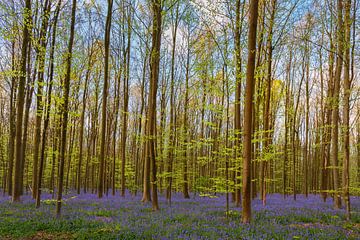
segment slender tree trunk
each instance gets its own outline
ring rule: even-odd
[[[26,0],[24,9],[24,21],[23,38],[21,56],[20,71],[20,75],[19,79],[17,100],[16,107],[17,114],[16,115],[16,135],[15,142],[16,140],[15,154],[14,179],[12,193],[12,201],[16,202],[20,201],[21,187],[21,172],[22,152],[23,144],[22,146],[23,121],[24,101],[25,95],[26,73],[28,51],[28,47],[30,39],[31,27],[31,0]]]
[[[40,158],[39,167],[39,172],[37,177],[36,190],[36,207],[38,208],[40,205],[41,192],[43,172],[45,156],[45,152],[47,135],[47,130],[49,125],[50,117],[51,104],[54,69],[54,56],[56,39],[56,35],[57,23],[61,4],[61,0],[59,0],[55,12],[53,28],[52,37],[52,41],[50,51],[50,65],[49,82],[48,87],[46,113],[44,121],[44,125],[42,133],[41,146]],[[53,164],[54,167],[54,161]],[[51,190],[51,185],[50,188]],[[35,187],[34,190],[35,192]]]
[[[76,183],[77,189],[77,194],[80,194],[81,183],[82,169],[83,151],[84,133],[85,115],[86,107],[86,103],[88,87],[88,83],[90,76],[91,69],[92,63],[91,65],[92,53],[92,49],[89,49],[90,52],[88,58],[89,56],[87,67],[85,79],[84,89],[82,99],[82,107],[80,119],[79,140],[79,157],[77,169],[77,185]]]
[[[185,199],[189,199],[190,197],[189,193],[188,174],[188,144],[189,140],[188,119],[188,114],[189,94],[189,81],[190,55],[190,51],[188,48],[187,55],[186,66],[185,87],[185,95],[184,114],[183,125],[184,135],[183,133],[184,139],[184,160],[183,179],[184,183],[183,188],[183,195]]]
[[[36,103],[37,103],[36,110],[35,132],[34,145],[33,165],[32,182],[32,187],[33,189],[32,194],[33,198],[36,198],[38,181],[38,162],[40,146],[41,130],[41,124],[43,112],[43,90],[44,72],[45,64],[46,44],[46,40],[48,24],[49,19],[50,5],[49,0],[45,0],[44,7],[42,19],[42,23],[39,38],[39,46],[37,50],[39,58],[38,80],[37,85],[37,91],[36,96],[37,94]]]
[[[236,207],[240,207],[241,200],[240,181],[240,168],[239,163],[241,144],[241,94],[242,70],[241,41],[241,37],[242,31],[244,10],[245,8],[244,4],[241,4],[241,0],[237,0],[236,5],[236,11],[235,36],[234,40],[235,48],[235,56],[236,60],[235,69],[236,82],[235,93],[235,117],[234,121],[235,143],[235,152],[234,150],[235,158],[235,166],[239,166],[235,168],[235,180],[234,178],[236,184],[235,189],[235,203]]]
[[[269,147],[271,141],[269,136],[272,136],[270,132],[271,131],[270,126],[270,112],[271,108],[270,103],[271,98],[272,78],[272,58],[273,46],[272,41],[273,29],[277,0],[272,0],[271,7],[271,13],[268,33],[267,42],[268,57],[267,66],[267,76],[265,97],[265,101],[264,122],[264,133],[265,137],[264,148],[265,154],[271,154],[270,145]],[[266,206],[266,172],[268,163],[266,159],[261,162],[261,181],[262,179],[261,186],[261,197],[263,201],[263,205]],[[269,158],[264,158],[267,159]]]
[[[351,0],[345,0],[345,14],[344,23],[345,33],[344,44],[345,48],[344,55],[344,96],[343,119],[344,125],[343,130],[344,148],[343,171],[343,193],[344,201],[346,208],[346,217],[349,222],[350,219],[350,197],[349,193],[350,177],[349,169],[350,159],[350,141],[349,137],[350,133],[350,100],[351,90],[350,67],[350,37],[351,21],[350,17],[351,7]]]
[[[124,83],[123,87],[124,89],[123,108],[123,112],[122,117],[123,115],[122,130],[121,151],[122,156],[121,179],[121,196],[125,197],[125,187],[126,189],[125,181],[126,181],[125,177],[126,155],[126,151],[127,129],[128,110],[129,94],[129,83],[130,63],[131,31],[131,10],[128,11],[127,22],[128,26],[127,33],[127,48],[125,56],[126,56],[125,72],[124,79]]]
[[[333,126],[332,131],[332,149],[331,156],[332,154],[333,181],[335,193],[334,196],[334,208],[337,209],[341,208],[341,200],[340,185],[338,155],[338,146],[339,124],[339,100],[340,86],[341,76],[343,61],[343,0],[337,0],[337,9],[338,13],[337,20],[337,51],[335,71],[334,86],[333,106],[332,117]]]
[[[244,149],[243,156],[243,186],[242,217],[242,223],[250,223],[251,217],[251,165],[252,145],[251,141],[252,137],[252,123],[253,101],[253,94],[255,79],[255,69],[256,47],[257,20],[258,18],[258,0],[250,0],[249,21],[248,46],[248,58],[246,80],[245,97],[244,120],[244,138],[243,145]]]
[[[289,140],[288,134],[289,136],[288,130],[290,127],[291,123],[289,110],[290,108],[290,94],[291,96],[290,89],[291,76],[292,58],[292,50],[290,50],[289,59],[288,66],[287,64],[286,71],[287,71],[286,75],[285,98],[285,116],[284,123],[285,121],[284,128],[284,149],[283,170],[283,196],[285,200],[285,198],[287,194],[287,175],[288,155],[288,138]]]
[[[13,171],[14,165],[15,140],[16,135],[15,116],[16,118],[15,114],[16,108],[15,110],[16,96],[16,77],[13,75],[11,79],[10,105],[10,112],[9,119],[10,129],[8,148],[8,163],[7,184],[7,190],[9,197],[12,193]],[[16,66],[15,67],[16,62],[15,59],[15,39],[12,44],[12,71],[15,72]]]
[[[146,46],[145,49],[145,53],[142,70],[141,92],[141,102],[140,107],[139,120],[138,118],[139,123],[137,131],[137,137],[138,139],[137,144],[144,146],[143,142],[140,137],[143,130],[143,123],[145,104],[145,87],[146,69],[146,65],[148,58],[148,52]],[[137,185],[141,186],[141,180],[145,179],[141,176],[143,175],[142,166],[145,164],[143,163],[144,159],[142,156],[143,156],[140,150],[140,148],[137,148],[136,155],[137,164],[135,172],[135,177]]]
[[[176,6],[175,19],[173,23],[172,34],[172,45],[171,68],[170,92],[170,120],[169,127],[170,131],[169,142],[169,155],[168,166],[167,171],[169,175],[167,178],[167,185],[166,198],[171,206],[171,201],[172,179],[172,174],[174,157],[175,137],[175,131],[174,127],[175,117],[175,110],[174,112],[175,104],[175,95],[174,91],[175,79],[175,60],[176,44],[177,32],[179,20],[179,1]],[[186,75],[188,70],[189,53],[187,50],[187,54]],[[187,101],[186,96],[188,90],[185,86],[185,102]],[[186,108],[186,105],[183,107]],[[186,81],[188,80],[186,77]],[[185,194],[185,188],[184,191]]]
[[[102,198],[104,190],[104,186],[105,156],[106,132],[106,123],[107,101],[108,90],[109,72],[109,54],[111,26],[113,0],[108,0],[108,9],[106,21],[105,32],[105,57],[104,62],[105,60],[104,77],[103,95],[102,104],[102,116],[101,133],[101,137],[100,142],[101,140],[100,153],[99,157],[100,159],[98,179],[98,198]]]
[[[59,167],[58,186],[58,190],[56,210],[56,214],[58,218],[61,216],[61,209],[63,189],[63,179],[64,175],[65,155],[66,150],[67,130],[68,120],[69,100],[70,88],[71,66],[72,54],[73,48],[75,24],[76,5],[77,1],[73,0],[72,5],[71,22],[69,43],[68,48],[68,53],[66,59],[66,73],[64,81],[64,98],[63,96],[64,101],[61,110],[62,117],[61,122],[61,146],[59,160],[60,164]]]
[[[305,135],[304,156],[303,155],[304,162],[304,188],[305,196],[308,197],[308,181],[309,173],[308,175],[309,149],[308,151],[309,145],[309,137],[310,139],[309,133],[310,125],[309,127],[309,122],[310,102],[309,104],[310,98],[309,88],[310,74],[310,47],[308,42],[307,41],[305,48],[305,65],[306,63],[305,70],[306,80],[305,84],[306,98],[306,103],[305,124]]]
[[[320,77],[321,95],[320,99],[321,103],[320,104],[322,109],[321,118],[322,127],[322,131],[319,131],[322,133],[321,140],[322,138],[321,148],[321,152],[320,156],[321,160],[321,185],[320,183],[321,194],[323,201],[326,201],[327,194],[325,190],[327,189],[327,156],[327,152],[328,144],[327,140],[328,132],[328,128],[326,125],[326,121],[328,121],[327,114],[330,108],[328,108],[327,103],[324,103],[324,89],[323,64],[322,52],[320,49],[319,53]],[[323,31],[322,33],[322,40],[323,38]],[[332,92],[329,90],[328,93]]]
[[[159,210],[157,192],[157,178],[156,173],[157,169],[156,162],[156,148],[155,144],[156,140],[156,99],[158,83],[159,74],[160,52],[161,43],[162,19],[162,11],[161,0],[152,0],[153,19],[152,34],[152,45],[150,61],[150,86],[148,104],[149,102],[148,113],[148,124],[147,135],[149,138],[147,142],[148,148],[147,157],[151,165],[152,173],[152,206],[153,210]]]
[[[303,66],[302,76],[301,77],[300,83],[298,87],[298,91],[296,97],[296,102],[294,102],[294,107],[291,121],[292,125],[292,132],[291,136],[292,148],[292,161],[293,165],[292,172],[293,183],[292,181],[293,187],[293,199],[296,200],[297,188],[296,183],[297,177],[296,179],[297,159],[297,149],[296,142],[298,134],[298,128],[299,124],[297,124],[298,118],[297,116],[299,107],[301,92],[302,85],[305,77],[304,68]]]

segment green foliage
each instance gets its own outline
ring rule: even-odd
[[[132,193],[139,189],[139,188],[136,183],[135,176],[135,169],[132,162],[127,161],[125,165],[125,172],[126,184],[126,188]]]

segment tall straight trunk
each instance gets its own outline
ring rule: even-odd
[[[327,194],[325,190],[327,189],[327,160],[326,162],[327,156],[327,150],[328,146],[327,137],[329,130],[328,132],[328,127],[324,126],[326,125],[326,121],[328,121],[327,115],[331,115],[326,113],[330,110],[325,102],[324,101],[324,88],[323,65],[323,61],[322,52],[320,49],[319,54],[320,76],[321,96],[320,98],[322,111],[321,116],[322,130],[323,128],[322,133],[321,139],[322,137],[321,152],[320,156],[321,160],[321,178],[320,182],[321,196],[324,202],[325,201],[326,201]],[[331,93],[330,88],[329,86],[329,90],[328,93]],[[323,40],[323,35],[324,33],[322,31],[322,38]]]
[[[143,146],[142,159],[143,157],[143,167],[142,165],[143,173],[143,191],[142,202],[147,202],[151,201],[150,184],[150,159],[148,156],[148,144],[149,146],[148,141],[150,140],[145,140],[145,142]],[[148,134],[148,130],[149,126],[148,127],[149,121],[146,117],[145,122],[145,126],[144,133],[147,134]],[[148,116],[149,112],[148,114],[149,109],[147,109],[146,112],[146,116]],[[149,104],[148,107],[150,106]]]
[[[146,70],[146,66],[148,58],[148,52],[146,46],[145,48],[145,53],[142,70],[141,91],[141,99],[139,116],[138,120],[139,122],[137,132],[137,137],[138,139],[137,144],[144,146],[140,138],[141,135],[143,130],[143,123],[145,104],[145,88]],[[142,166],[144,165],[143,161],[144,159],[139,147],[138,146],[136,153],[136,163],[137,165],[135,171],[135,177],[137,185],[141,186],[141,181],[143,178]]]
[[[250,223],[251,217],[251,174],[252,142],[251,144],[252,136],[252,124],[253,102],[253,94],[255,79],[255,69],[256,47],[257,24],[258,14],[258,0],[250,0],[249,21],[248,46],[248,58],[246,78],[245,96],[244,119],[244,124],[243,159],[243,186],[242,217],[242,223]]]
[[[226,104],[225,117],[226,121],[225,132],[225,147],[227,150],[230,146],[229,145],[229,129],[230,121],[229,123],[230,115],[230,96],[231,98],[228,76],[228,65],[227,61],[228,55],[228,46],[227,33],[227,29],[225,29],[224,32],[225,37],[226,41],[225,40],[224,57],[223,70],[222,72],[223,76],[224,96],[226,93]],[[225,177],[226,183],[225,187],[226,195],[226,212],[228,215],[229,211],[229,157],[226,151],[225,154]]]
[[[32,186],[33,190],[32,193],[32,197],[36,198],[38,182],[38,163],[40,146],[41,130],[41,124],[43,112],[43,90],[44,72],[45,64],[46,44],[46,40],[50,8],[50,4],[49,0],[45,0],[44,7],[42,19],[42,23],[39,38],[39,48],[37,49],[37,53],[39,57],[39,64],[37,84],[36,113],[35,127],[34,148],[33,163]]]
[[[260,136],[260,123],[261,125],[260,117],[261,113],[260,108],[263,102],[263,88],[265,80],[265,76],[259,76],[256,80],[254,84],[254,94],[255,96],[253,104],[252,125],[252,134],[256,134],[256,136]],[[266,48],[262,45],[265,45],[265,39],[266,9],[264,4],[261,4],[259,10],[259,18],[258,22],[259,26],[259,35],[257,38],[257,46],[258,44],[257,52],[255,68],[256,69],[262,66],[262,65],[266,60]],[[251,181],[251,194],[252,198],[256,197],[258,192],[257,188],[260,182],[262,181],[258,181],[261,176],[261,165],[258,161],[254,161],[251,168],[252,174]],[[260,143],[261,142],[257,141],[252,144],[252,159],[260,159]]]
[[[189,199],[190,197],[189,193],[188,174],[188,152],[189,132],[189,128],[188,123],[189,125],[188,116],[189,92],[189,82],[190,54],[190,50],[188,47],[186,63],[185,89],[185,93],[184,114],[183,124],[184,136],[184,160],[183,179],[184,183],[183,188],[183,195],[185,199]],[[190,34],[189,31],[188,34]]]
[[[200,161],[204,161],[204,159],[207,159],[206,154],[206,150],[205,146],[204,141],[206,135],[205,132],[205,111],[207,95],[207,74],[207,69],[203,69],[205,70],[202,70],[205,77],[203,77],[202,82],[202,92],[203,90],[201,104],[202,104],[201,109],[201,120],[200,139],[201,143],[200,148],[200,157],[202,158],[204,158]],[[200,170],[199,168],[200,176],[203,177],[205,176],[205,163],[203,162],[200,165]]]
[[[169,127],[170,131],[169,142],[169,155],[168,166],[167,171],[169,175],[167,178],[167,185],[166,196],[167,200],[171,205],[172,176],[173,164],[174,158],[175,136],[175,129],[174,125],[175,119],[175,110],[174,112],[175,104],[175,95],[174,91],[175,79],[175,60],[176,44],[177,32],[179,20],[179,1],[176,6],[175,19],[173,23],[172,34],[172,46],[171,65],[171,69],[170,92],[170,120]],[[188,71],[189,51],[187,51],[186,78]],[[185,86],[185,94],[186,96],[188,90]],[[185,103],[187,101],[185,96]],[[187,106],[185,104],[184,108]]]
[[[350,77],[350,81],[352,82],[355,76],[354,74],[356,73],[354,72],[355,66],[355,55],[356,35],[356,12],[357,11],[353,10],[352,23],[352,39],[351,58],[351,66],[350,70],[351,72]],[[358,151],[360,146],[358,145],[359,143],[359,135],[355,138],[358,146],[356,150],[358,154],[358,155],[356,158],[357,162],[356,167],[357,165],[357,172],[355,178],[357,179],[357,183],[359,184],[355,185],[355,187],[360,187],[360,160],[359,151]],[[357,0],[354,0],[353,6],[357,6]],[[357,134],[359,134],[359,131],[357,131]]]
[[[291,123],[289,110],[290,108],[290,98],[291,94],[290,92],[291,72],[293,52],[290,49],[289,59],[288,64],[286,68],[286,72],[285,101],[285,108],[284,113],[285,111],[284,124],[284,148],[283,169],[283,196],[284,200],[287,194],[286,190],[287,184],[287,174],[288,154],[288,141],[289,137],[287,136],[289,135],[288,131],[290,127],[290,123]]]
[[[235,158],[235,166],[238,165],[238,167],[235,167],[235,181],[236,185],[235,190],[235,203],[237,207],[240,207],[241,198],[240,183],[240,167],[238,161],[240,157],[241,141],[241,94],[242,70],[241,41],[241,37],[242,31],[244,10],[245,8],[244,4],[241,4],[241,0],[237,0],[236,4],[235,35],[234,41],[235,47],[235,62],[236,60],[235,69],[236,82],[235,93],[235,117],[234,121],[235,143],[235,152],[234,150]]]
[[[273,34],[273,27],[274,23],[276,6],[277,2],[276,0],[272,0],[271,7],[271,13],[267,41],[268,60],[267,63],[267,74],[265,98],[265,109],[263,119],[264,117],[264,136],[265,134],[264,148],[265,154],[270,154],[270,138],[271,134],[270,123],[270,113],[271,109],[270,102],[271,98],[272,78],[272,60],[273,46],[272,42]],[[263,160],[260,167],[261,175],[261,184],[260,182],[261,197],[263,201],[263,205],[266,205],[266,174],[268,162]]]
[[[24,101],[25,95],[26,73],[27,69],[27,65],[28,47],[30,39],[31,13],[31,0],[26,0],[24,10],[24,21],[23,38],[21,54],[20,73],[18,88],[16,108],[16,131],[15,142],[16,142],[15,149],[15,158],[14,175],[14,179],[12,193],[12,201],[16,202],[20,201],[21,187],[21,170],[22,156],[22,152],[23,144],[22,146],[23,121]]]
[[[73,154],[74,143],[75,139],[75,135],[76,131],[75,132],[76,126],[75,120],[74,119],[72,125],[71,123],[70,132],[70,136],[68,149],[67,160],[67,166],[66,170],[67,170],[66,174],[65,187],[65,192],[67,193],[69,189],[70,169],[71,171],[72,166]],[[75,107],[74,111],[76,112],[77,110]]]
[[[74,37],[75,23],[76,5],[77,1],[73,0],[72,3],[71,24],[70,29],[70,35],[68,48],[68,52],[66,60],[66,72],[64,82],[64,94],[63,99],[64,101],[61,110],[62,119],[61,120],[61,144],[59,160],[59,167],[58,186],[58,190],[56,210],[56,216],[59,217],[61,216],[61,210],[63,187],[63,182],[64,172],[65,158],[67,135],[68,116],[69,106],[70,83],[71,73],[71,66],[72,56]]]
[[[127,130],[127,126],[128,128],[127,122],[128,116],[129,88],[130,58],[131,36],[131,11],[129,8],[127,19],[127,23],[128,27],[127,32],[127,42],[125,66],[125,70],[123,88],[124,93],[123,100],[123,109],[122,118],[123,116],[122,128],[121,151],[122,157],[121,155],[122,160],[121,173],[121,196],[125,197],[125,190],[126,186],[125,181],[126,181],[125,177],[126,155],[126,150]]]
[[[26,157],[26,153],[28,142],[28,136],[29,124],[28,126],[30,115],[30,109],[32,101],[32,98],[34,90],[35,77],[37,72],[37,65],[35,65],[33,76],[32,79],[30,74],[28,76],[26,94],[25,104],[24,119],[23,118],[22,148],[21,159],[20,176],[18,181],[20,182],[20,192],[21,196],[23,193],[24,175],[26,162],[27,158]],[[31,70],[31,54],[29,50],[28,57],[28,62],[27,64],[28,72],[29,74]],[[38,62],[37,59],[36,62]]]
[[[305,48],[305,76],[306,80],[305,85],[306,96],[306,100],[305,127],[305,134],[304,155],[303,157],[304,161],[304,188],[305,196],[308,197],[308,176],[309,176],[308,172],[309,152],[308,147],[309,149],[309,131],[310,125],[309,127],[309,122],[310,102],[309,104],[310,98],[309,91],[310,71],[310,47],[308,42],[307,41]]]
[[[13,173],[14,163],[15,141],[16,132],[15,121],[15,114],[16,92],[16,77],[12,75],[11,81],[10,100],[10,104],[9,126],[10,124],[9,131],[8,153],[8,163],[7,184],[7,192],[9,196],[12,194],[12,189]],[[15,39],[12,43],[12,71],[14,72],[16,68],[15,63],[16,65],[15,56]]]
[[[291,125],[292,133],[291,132],[292,151],[292,175],[293,183],[292,181],[293,187],[293,199],[296,200],[296,196],[297,192],[296,182],[297,178],[296,179],[297,157],[297,147],[296,142],[298,133],[298,129],[299,125],[297,122],[299,120],[300,122],[300,118],[298,119],[297,118],[298,111],[299,107],[301,92],[302,85],[305,77],[304,68],[303,66],[302,73],[300,83],[298,87],[298,91],[296,97],[296,102],[294,102],[294,108],[291,120],[292,127]]]
[[[343,0],[337,0],[337,35],[336,39],[337,45],[337,53],[335,67],[334,90],[333,100],[332,105],[333,103],[332,120],[333,124],[332,133],[332,149],[331,153],[332,157],[332,165],[334,192],[335,190],[334,199],[334,208],[337,209],[341,208],[341,199],[340,184],[338,156],[338,150],[339,120],[339,101],[340,87],[341,75],[343,63],[343,14]]]
[[[331,172],[329,168],[330,164],[331,151],[332,131],[332,117],[333,105],[332,107],[334,92],[334,70],[333,72],[334,64],[334,54],[332,50],[329,54],[329,78],[327,94],[327,103],[325,106],[327,110],[326,113],[325,133],[324,134],[325,142],[324,146],[325,150],[325,153],[323,161],[324,170],[322,178],[323,178],[322,189],[323,200],[326,201],[327,195],[327,190],[331,188],[331,184],[330,180],[331,176]],[[332,38],[330,38],[330,49],[334,49],[334,46]],[[332,30],[332,22],[330,27]]]
[[[52,163],[50,179],[50,192],[52,193],[52,197],[54,200],[55,194],[55,187],[56,183],[55,174],[55,169],[58,164],[57,165],[57,160],[59,160],[58,154],[55,154],[59,151],[60,147],[60,143],[61,144],[59,140],[60,138],[60,126],[58,122],[56,120],[53,129],[54,134],[53,132],[52,154]]]
[[[166,79],[164,74],[162,77],[161,86],[160,107],[160,125],[158,129],[157,130],[157,136],[159,136],[159,139],[157,143],[158,147],[158,151],[160,152],[159,161],[159,170],[161,175],[164,171],[165,159],[165,140],[166,118],[166,107],[167,103],[166,99],[167,93],[167,84]],[[160,191],[161,193],[163,189],[162,186],[163,182],[163,178],[159,178],[159,185]],[[163,71],[166,69],[165,65],[163,65]]]
[[[104,190],[104,179],[105,155],[106,133],[106,123],[107,101],[108,90],[109,70],[109,52],[111,27],[112,11],[113,0],[108,0],[108,9],[106,21],[105,32],[105,56],[104,63],[105,61],[104,74],[104,84],[103,88],[102,109],[102,114],[101,133],[100,154],[99,156],[100,160],[98,178],[98,198],[102,198]]]
[[[162,19],[162,11],[161,0],[152,0],[153,21],[152,26],[152,42],[150,62],[150,85],[148,103],[148,122],[147,135],[149,138],[147,141],[148,149],[146,158],[147,157],[151,165],[152,173],[151,177],[152,183],[152,207],[154,211],[159,210],[157,192],[157,178],[156,173],[157,169],[156,162],[156,121],[156,99],[158,83],[159,74],[160,52],[161,43]]]
[[[77,194],[80,194],[81,183],[82,169],[83,152],[84,132],[85,119],[86,103],[88,87],[88,83],[90,76],[91,71],[92,47],[89,50],[90,52],[88,56],[89,57],[87,65],[84,88],[82,99],[82,107],[80,119],[79,140],[79,157],[77,169],[77,182],[76,186],[77,190]]]
[[[351,5],[351,0],[346,0],[345,4],[345,8],[344,27],[345,28],[344,43],[345,48],[344,55],[344,97],[343,118],[344,126],[343,130],[344,148],[343,171],[343,193],[344,201],[346,208],[346,216],[347,220],[350,220],[350,198],[349,193],[350,175],[349,171],[350,157],[350,141],[349,137],[350,133],[350,100],[351,90],[350,67],[350,49],[351,45],[350,38],[351,21],[350,17]]]
[[[89,127],[87,133],[87,150],[86,157],[85,170],[85,174],[83,180],[83,192],[86,193],[87,193],[88,187],[88,182],[89,168],[91,155],[92,143],[91,127]]]
[[[50,51],[50,65],[49,80],[47,98],[46,115],[45,115],[43,131],[42,132],[41,147],[39,167],[39,172],[37,177],[36,188],[36,207],[40,206],[41,191],[42,183],[44,159],[45,159],[45,151],[47,135],[47,130],[49,125],[50,117],[51,104],[54,69],[54,58],[56,38],[56,32],[59,13],[60,12],[61,0],[59,0],[55,12],[53,27],[52,35],[52,39]],[[52,187],[50,185],[50,190]],[[54,167],[54,161],[53,164]]]
[[[120,90],[122,71],[122,67],[120,67],[118,75],[117,80],[115,83],[115,93],[114,116],[114,120],[113,139],[113,152],[112,171],[112,184],[111,182],[112,188],[112,195],[115,195],[116,191],[116,175],[115,177],[116,169],[116,158],[117,160],[116,143],[117,143],[116,139],[118,127],[119,105],[120,107]]]

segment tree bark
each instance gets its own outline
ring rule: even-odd
[[[351,21],[350,17],[351,5],[351,0],[346,0],[345,4],[345,8],[344,29],[345,27],[344,44],[345,48],[344,55],[344,95],[343,118],[344,125],[343,130],[344,148],[343,171],[343,195],[344,201],[346,208],[346,217],[349,222],[351,216],[350,211],[350,195],[349,193],[350,177],[349,167],[350,161],[350,102],[351,89],[350,68],[350,50],[351,44],[350,39]]]
[[[77,1],[73,0],[72,5],[71,22],[69,43],[68,47],[68,51],[66,59],[66,73],[64,81],[64,95],[63,97],[64,101],[61,110],[62,119],[61,120],[61,146],[59,159],[60,165],[59,163],[58,190],[56,210],[56,216],[59,218],[61,215],[61,209],[63,189],[63,182],[64,172],[65,158],[67,135],[68,116],[69,104],[70,83],[71,73],[71,64],[73,47],[75,27],[75,23],[76,5]]]
[[[252,123],[253,101],[253,94],[255,79],[255,69],[256,47],[257,22],[258,16],[258,0],[250,0],[249,21],[248,46],[248,58],[246,78],[245,97],[244,120],[244,138],[243,145],[244,149],[243,156],[243,186],[242,217],[242,223],[250,223],[251,219],[251,165],[252,145],[251,141],[252,137]]]
[[[126,181],[125,177],[126,155],[126,151],[127,129],[128,110],[129,94],[129,85],[130,61],[131,33],[131,10],[128,11],[127,22],[128,26],[127,31],[127,47],[125,57],[126,55],[125,66],[124,82],[123,89],[124,87],[123,105],[123,111],[122,115],[123,117],[122,128],[121,151],[122,156],[121,179],[121,196],[125,197],[125,187],[126,189],[125,181]]]
[[[337,0],[337,35],[336,39],[337,45],[337,51],[335,71],[334,86],[334,92],[332,104],[333,104],[332,117],[333,128],[332,129],[332,153],[331,151],[332,159],[332,164],[334,191],[334,208],[337,209],[341,208],[341,194],[339,189],[340,185],[338,155],[338,146],[339,124],[339,99],[340,87],[341,75],[343,63],[343,14],[343,0]]]
[[[59,0],[55,12],[53,28],[52,35],[52,40],[50,52],[50,69],[49,78],[47,102],[45,119],[44,120],[44,125],[42,133],[41,147],[39,167],[39,172],[37,177],[36,196],[36,207],[38,208],[40,205],[41,192],[43,172],[43,168],[45,157],[45,151],[47,135],[47,130],[49,125],[51,105],[52,93],[54,66],[54,56],[56,39],[56,35],[57,23],[60,10],[61,2],[61,0]],[[50,186],[50,190],[51,188],[53,186]],[[35,174],[34,171],[33,174]]]
[[[26,75],[27,67],[28,45],[29,45],[31,28],[31,0],[26,0],[24,9],[24,21],[23,38],[21,56],[20,70],[20,74],[18,88],[16,108],[17,113],[16,116],[16,128],[15,143],[16,141],[15,154],[14,179],[12,193],[12,201],[16,202],[20,201],[21,187],[21,175],[22,153],[23,149],[22,140],[24,102],[25,94]]]
[[[152,0],[151,3],[153,13],[152,38],[152,44],[150,62],[150,86],[148,104],[148,122],[147,137],[149,138],[147,142],[148,148],[147,157],[151,165],[152,173],[152,178],[151,176],[152,184],[152,207],[155,211],[159,210],[157,192],[157,178],[156,173],[157,169],[156,162],[156,99],[158,83],[159,74],[160,52],[161,42],[162,20],[162,11],[161,0]]]
[[[44,7],[42,19],[42,23],[39,38],[39,48],[37,49],[37,53],[39,57],[39,62],[38,77],[36,99],[37,106],[36,107],[35,135],[34,142],[33,168],[32,179],[32,189],[33,187],[32,195],[35,199],[37,194],[38,180],[38,165],[40,145],[41,131],[41,124],[43,112],[43,93],[44,71],[45,64],[46,46],[46,40],[48,24],[49,20],[50,6],[49,0],[45,0]]]
[[[108,89],[109,71],[109,52],[111,27],[112,11],[113,0],[108,0],[108,9],[106,21],[105,32],[105,57],[104,62],[105,60],[104,77],[103,95],[102,104],[102,113],[101,134],[101,138],[100,153],[99,157],[100,159],[98,179],[98,198],[102,198],[104,190],[104,179],[105,155],[106,133],[106,124],[107,102]]]

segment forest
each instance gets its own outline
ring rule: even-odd
[[[0,239],[313,239],[360,239],[360,0],[350,0],[0,0]]]

